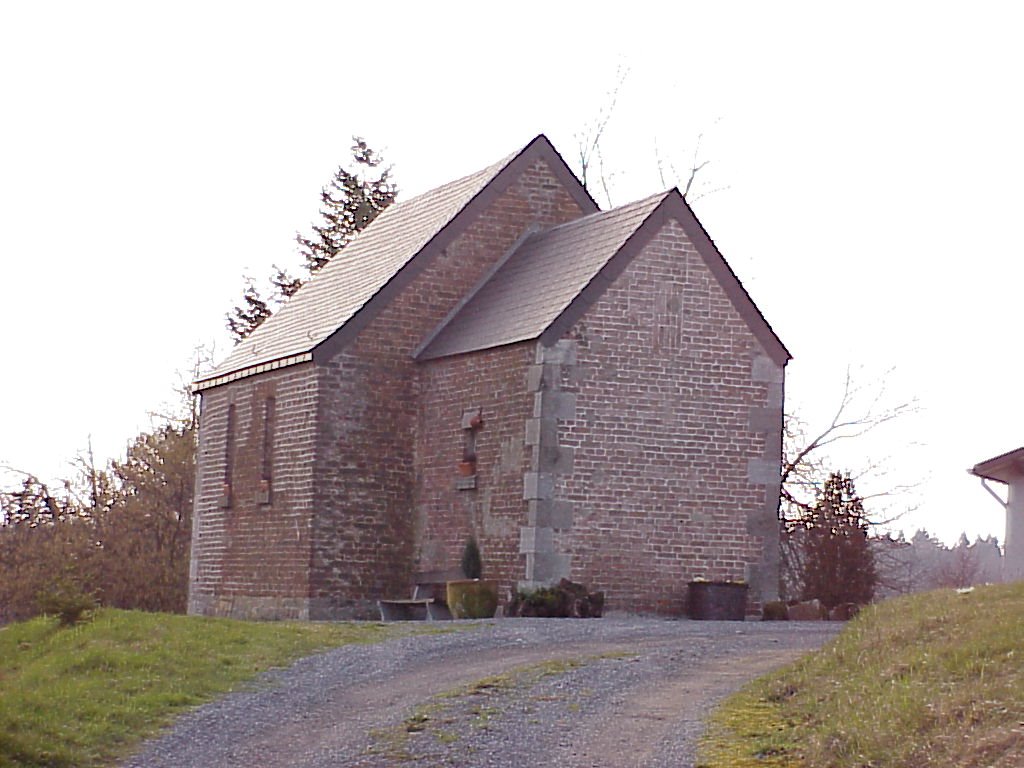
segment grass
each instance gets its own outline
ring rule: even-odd
[[[758,681],[730,699],[713,717],[701,746],[700,768],[768,768],[775,765],[796,768],[924,768],[931,766],[1014,768],[1024,765],[1024,583],[978,588],[964,595],[948,590],[890,600],[866,610],[829,645],[783,671]]]
[[[9,626],[0,631],[0,766],[62,768],[106,765],[167,724],[181,712],[239,686],[269,668],[280,666],[321,649],[344,644],[379,641],[404,630],[377,624],[258,623],[104,609],[97,612],[92,621],[69,628],[59,628],[56,619],[42,618]]]

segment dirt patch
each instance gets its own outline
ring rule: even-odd
[[[801,655],[800,651],[777,649],[680,669],[677,675],[652,681],[641,690],[607,709],[600,718],[581,723],[571,734],[571,740],[553,760],[553,764],[594,768],[601,766],[645,765],[656,758],[666,743],[678,740],[682,734],[689,739],[696,738],[702,730],[704,717],[715,704],[750,680],[793,661]]]

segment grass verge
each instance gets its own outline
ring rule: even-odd
[[[713,716],[701,747],[700,768],[765,768],[771,766],[850,768],[925,768],[929,766],[1016,768],[1024,764],[1024,587],[1024,583],[978,588],[964,595],[948,590],[886,601],[863,612],[834,642],[785,670],[757,681],[726,702]]]
[[[403,626],[362,623],[315,624],[305,623],[260,623],[102,609],[92,621],[70,628],[59,628],[55,619],[42,618],[9,626],[0,631],[0,766],[56,768],[105,765],[129,752],[132,747],[167,724],[185,709],[206,702],[267,670],[324,648],[350,643],[376,642],[409,630]]]

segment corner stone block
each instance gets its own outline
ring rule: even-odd
[[[531,554],[553,552],[554,548],[553,532],[551,528],[539,527],[520,527],[520,546],[519,550],[520,554]]]
[[[766,459],[752,459],[748,461],[748,479],[751,483],[763,485],[768,485],[779,481],[781,468],[779,462]]]
[[[766,382],[771,383],[782,383],[784,379],[784,372],[782,367],[778,365],[770,358],[763,355],[759,355],[753,359],[751,377],[752,381]]]
[[[767,434],[768,439],[763,454],[763,458],[782,466],[782,445],[781,432],[776,432]]]
[[[573,528],[574,505],[570,502],[549,500],[530,500],[528,504],[528,523],[532,526],[562,530]]]
[[[565,365],[575,365],[577,361],[576,348],[575,342],[567,339],[561,339],[549,348],[542,345],[538,345],[538,362],[562,364]]]
[[[574,467],[574,448],[570,446],[560,446],[549,444],[541,444],[539,468],[542,472],[548,472],[554,474],[572,474]]]
[[[558,431],[557,423],[550,419],[533,418],[526,421],[525,438],[524,442],[526,446],[545,445],[551,445],[557,443]]]
[[[527,392],[537,392],[545,389],[545,378],[544,376],[545,366],[541,364],[529,366],[527,370]]]
[[[777,534],[776,530],[779,524],[777,513],[773,510],[772,515],[766,515],[763,510],[756,512],[752,512],[748,514],[746,522],[746,530],[750,535],[765,537],[770,537]]]
[[[569,578],[571,573],[571,565],[570,556],[562,553],[550,552],[546,553],[538,553],[526,556],[533,559],[533,569],[532,580],[546,582],[550,584],[558,582],[561,578]]]
[[[779,432],[782,427],[782,414],[781,410],[776,408],[767,407],[765,408],[754,408],[750,409],[748,422],[751,430],[756,432],[775,433]]]
[[[535,395],[534,412],[535,416],[543,418],[563,420],[573,420],[576,415],[576,393],[549,390]]]
[[[552,389],[558,389],[560,385],[561,373],[561,366],[557,364],[538,364],[527,367],[527,391],[532,392],[537,392]]]
[[[545,499],[551,499],[554,494],[554,485],[553,476],[547,473],[533,472],[528,472],[524,474],[524,489],[523,496],[524,500]]]

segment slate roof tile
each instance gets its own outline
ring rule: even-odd
[[[474,294],[443,323],[419,355],[419,359],[428,359],[484,349],[536,338],[561,314],[626,242],[669,193],[664,192],[606,212],[598,212],[527,237]]]
[[[198,385],[275,361],[307,354],[345,324],[411,259],[481,191],[516,155],[512,155],[487,168],[411,199],[392,204],[315,276],[247,338],[238,344],[224,361],[212,372],[199,380]]]

